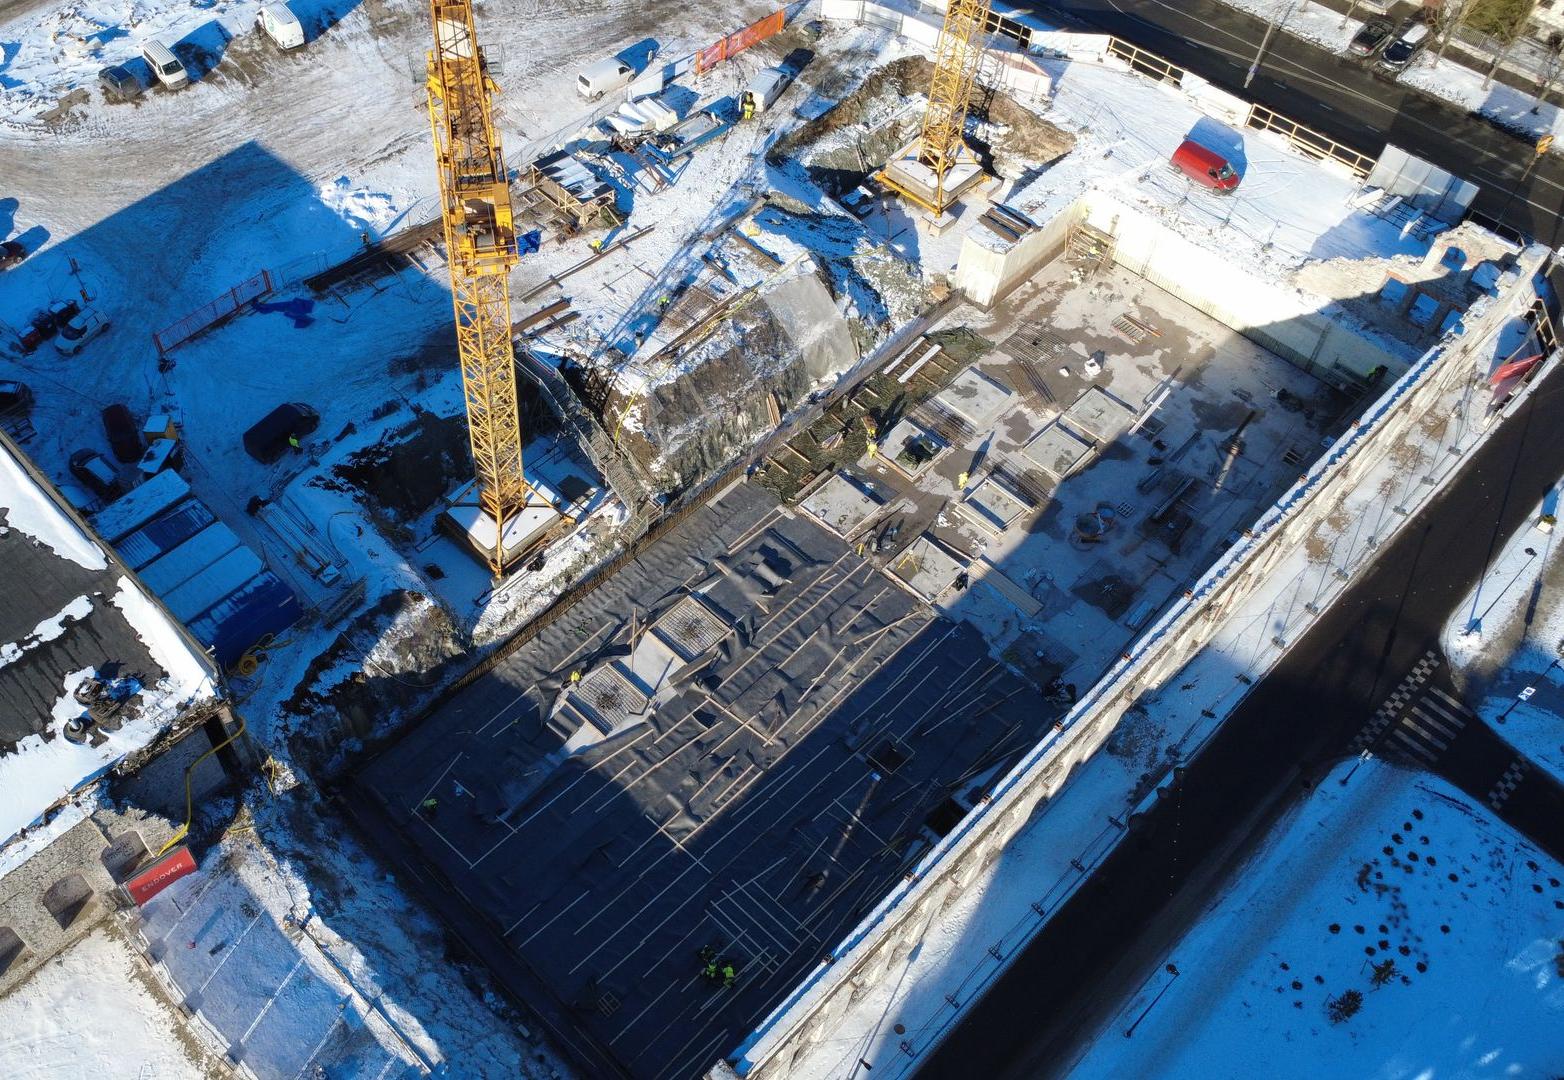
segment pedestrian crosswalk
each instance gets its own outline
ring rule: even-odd
[[[1374,745],[1411,700],[1422,692],[1427,681],[1440,665],[1438,654],[1432,648],[1419,659],[1386,700],[1382,703],[1353,742],[1352,751],[1357,754]]]
[[[1526,762],[1521,757],[1515,757],[1487,795],[1487,801],[1492,809],[1499,811],[1525,777],[1528,767]]]
[[[1427,765],[1432,765],[1474,716],[1468,709],[1452,696],[1436,687],[1428,687],[1424,694],[1410,704],[1389,736],[1394,747],[1407,753]]]

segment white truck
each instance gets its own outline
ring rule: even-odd
[[[301,47],[305,44],[304,30],[300,21],[296,15],[286,3],[272,3],[263,6],[257,16],[257,26],[278,47],[285,50]]]
[[[795,77],[793,71],[780,67],[769,67],[756,74],[740,96],[741,116],[745,119],[768,110],[786,90]]]

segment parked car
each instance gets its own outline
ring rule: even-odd
[[[140,427],[129,409],[123,404],[115,403],[103,409],[101,415],[104,428],[115,457],[125,463],[139,461],[145,447]]]
[[[578,74],[577,91],[583,97],[589,100],[598,100],[606,93],[628,86],[636,78],[636,71],[631,65],[616,57],[610,57],[585,66]]]
[[[286,3],[272,3],[263,6],[257,16],[257,27],[278,47],[285,50],[300,47],[306,43],[302,23]]]
[[[150,68],[156,80],[168,89],[178,89],[190,84],[189,72],[168,46],[156,40],[151,40],[143,46],[141,55]]]
[[[0,269],[7,269],[19,263],[27,254],[26,248],[18,241],[11,240],[0,243]]]
[[[1197,183],[1221,193],[1231,193],[1239,185],[1241,177],[1228,161],[1218,153],[1191,139],[1185,139],[1171,156],[1171,164]]]
[[[89,449],[82,449],[74,453],[69,460],[69,467],[72,474],[100,499],[111,500],[118,497],[123,491],[118,475],[108,462],[99,452]]]
[[[1413,20],[1405,26],[1392,42],[1386,45],[1378,60],[1378,65],[1385,70],[1398,72],[1406,68],[1419,51],[1423,48],[1431,34],[1431,28],[1424,22]]]
[[[741,115],[751,117],[769,109],[791,84],[795,76],[793,71],[780,67],[770,67],[759,72],[750,82],[740,97]]]
[[[115,65],[101,69],[97,78],[106,98],[119,101],[132,100],[141,96],[146,88],[137,74],[125,65]]]
[[[319,427],[320,417],[314,409],[302,403],[286,403],[274,409],[245,432],[243,438],[244,449],[255,459],[264,464],[273,463],[285,453],[290,445],[290,439],[300,439],[314,432]]]
[[[30,410],[33,400],[33,395],[30,387],[23,383],[13,380],[0,380],[0,415],[23,414]]]
[[[109,321],[91,310],[80,312],[62,321],[56,320],[59,337],[55,344],[56,349],[63,355],[76,355],[94,338],[106,331],[109,327]]]
[[[1362,57],[1372,56],[1390,40],[1394,32],[1394,26],[1389,20],[1381,18],[1371,18],[1365,22],[1349,43],[1348,49],[1351,54]]]

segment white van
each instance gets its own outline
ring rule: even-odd
[[[636,72],[630,65],[615,56],[594,63],[582,69],[578,75],[577,90],[580,95],[589,100],[597,100],[606,93],[628,86],[635,78]]]
[[[280,48],[285,50],[300,47],[306,42],[301,22],[286,3],[273,3],[263,6],[257,16],[257,27]]]
[[[169,89],[177,89],[188,85],[190,79],[185,67],[167,46],[153,39],[143,46],[141,54],[157,81]]]
[[[771,67],[763,70],[754,77],[742,93],[740,102],[746,116],[762,113],[769,109],[793,81],[794,76],[791,71],[778,67]]]

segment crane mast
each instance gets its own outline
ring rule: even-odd
[[[990,0],[948,0],[945,17],[936,46],[928,101],[920,134],[917,159],[933,173],[933,201],[922,194],[904,189],[902,193],[922,204],[937,217],[945,212],[952,200],[946,190],[946,180],[964,148],[964,128],[972,90],[984,53],[982,35],[986,32],[991,6]]]
[[[430,0],[435,43],[427,58],[427,87],[455,317],[455,327],[480,504],[494,525],[493,547],[485,553],[496,578],[506,570],[505,529],[529,502],[530,488],[523,474],[523,445],[510,317],[509,274],[518,259],[508,177],[492,115],[493,86],[476,35],[471,0]]]

